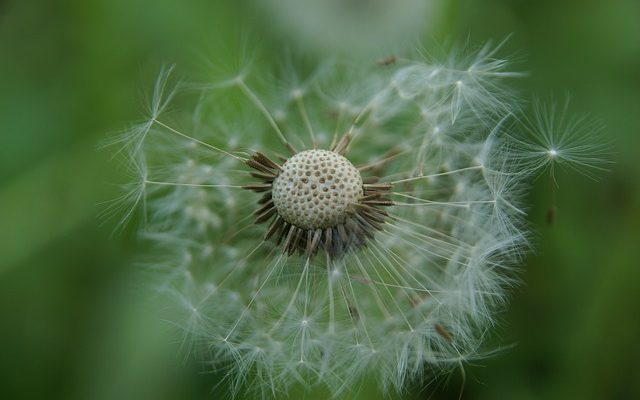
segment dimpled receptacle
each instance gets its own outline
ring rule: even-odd
[[[357,203],[363,196],[363,181],[358,170],[349,160],[337,153],[325,150],[307,150],[296,154],[285,162],[280,173],[273,183],[273,202],[280,216],[287,222],[300,228],[307,229],[322,229],[334,227],[345,222],[350,205]]]

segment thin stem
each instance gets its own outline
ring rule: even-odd
[[[210,144],[185,134],[158,120],[154,118],[152,121],[163,127],[167,129],[171,132],[201,145],[208,148],[235,159],[242,162],[246,162],[246,159],[237,156],[219,148]]]
[[[409,182],[421,179],[448,175],[461,172],[480,169],[482,169],[485,167],[482,165],[477,165],[479,166],[474,166],[455,170],[439,173],[427,175],[423,175],[415,177],[389,182],[394,185],[400,183]]]
[[[165,186],[178,186],[193,187],[214,188],[218,187],[225,188],[237,188],[241,189],[244,187],[239,185],[215,184],[204,184],[186,183],[172,182],[168,182],[149,180],[145,180],[144,183],[147,184],[151,184]]]
[[[240,316],[226,336],[223,341],[228,341],[228,339],[235,330],[241,321],[244,317],[246,313],[252,305],[264,287],[275,270],[278,268],[283,255],[280,255],[276,261],[266,277],[250,301],[247,305],[243,310]]]
[[[296,97],[296,102],[300,113],[306,127],[309,133],[313,149],[317,148],[317,144],[313,128],[307,113],[304,105],[304,101],[301,95]]]
[[[241,90],[249,99],[254,105],[263,115],[267,120],[274,130],[283,144],[289,149],[295,153],[297,152],[295,149],[286,138],[273,117],[264,104],[258,97],[246,84],[243,79],[237,79],[237,85]]]

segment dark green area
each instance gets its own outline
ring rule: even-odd
[[[195,67],[202,58],[228,57],[226,53],[208,54],[216,43],[225,43],[256,24],[232,0],[139,0],[61,0],[57,1],[7,0],[0,3],[0,398],[143,399],[220,398],[212,388],[220,377],[199,373],[199,366],[178,356],[169,329],[142,306],[132,261],[136,245],[131,229],[111,239],[112,222],[99,226],[100,202],[118,195],[112,183],[124,180],[106,152],[96,150],[99,139],[141,115],[142,91],[163,62]],[[438,19],[437,40],[481,42],[514,34],[504,50],[523,56],[515,68],[530,72],[530,77],[518,83],[524,92],[542,95],[572,93],[573,107],[603,119],[614,148],[612,171],[595,182],[574,174],[560,174],[556,225],[548,227],[545,216],[551,201],[548,179],[537,180],[530,194],[531,222],[536,230],[536,251],[523,267],[523,285],[513,291],[513,301],[496,333],[496,342],[514,346],[466,370],[465,399],[640,399],[640,169],[640,2],[632,0],[458,0]],[[458,398],[462,379],[456,374],[447,382],[440,382],[406,398]]]

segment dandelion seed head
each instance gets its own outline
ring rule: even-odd
[[[368,66],[329,64],[305,79],[289,64],[267,94],[254,88],[248,75],[232,85],[209,85],[207,91],[237,91],[243,111],[227,114],[248,124],[225,121],[224,100],[234,96],[202,95],[181,119],[177,111],[165,118],[168,96],[175,97],[165,69],[157,81],[151,118],[113,140],[135,180],[108,211],[124,213],[127,219],[138,209],[147,221],[142,236],[154,246],[146,261],[157,289],[170,303],[171,320],[182,329],[186,349],[195,350],[213,368],[225,368],[234,393],[249,389],[264,398],[279,398],[296,384],[325,386],[335,398],[342,396],[367,378],[373,378],[383,391],[401,391],[410,380],[425,379],[426,370],[439,375],[488,354],[483,344],[489,328],[497,323],[496,313],[506,304],[508,290],[517,280],[513,271],[529,248],[525,209],[522,205],[527,181],[546,166],[561,163],[578,168],[595,164],[590,139],[573,133],[584,120],[561,119],[542,108],[532,122],[516,115],[518,104],[501,79],[512,76],[490,46],[471,54],[433,62],[422,54],[396,62]]]

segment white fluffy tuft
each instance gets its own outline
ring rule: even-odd
[[[400,391],[409,380],[446,372],[481,356],[487,329],[496,323],[496,312],[506,303],[506,290],[515,282],[514,271],[528,245],[522,186],[542,168],[565,164],[588,174],[600,168],[591,124],[538,105],[532,121],[521,117],[517,100],[504,85],[504,78],[511,77],[506,61],[496,57],[495,48],[487,46],[465,57],[456,56],[440,62],[405,58],[386,66],[327,65],[306,80],[286,69],[268,95],[256,90],[245,75],[229,84],[212,85],[181,113],[162,114],[175,92],[167,89],[168,69],[160,74],[146,121],[114,140],[124,151],[138,178],[114,209],[124,208],[125,217],[141,206],[147,220],[145,238],[155,245],[147,263],[157,280],[157,287],[174,309],[172,319],[183,331],[187,348],[198,352],[211,367],[226,369],[233,391],[250,390],[262,397],[279,397],[296,384],[325,387],[336,397],[355,389],[367,377],[374,377],[384,391]],[[367,176],[376,175],[393,186],[390,213],[382,229],[366,244],[335,260],[327,256],[284,255],[272,241],[263,241],[265,227],[251,223],[257,197],[242,186],[253,182],[244,163],[255,150],[277,156],[307,149],[329,149],[346,133],[353,139],[344,149],[347,158]]]

